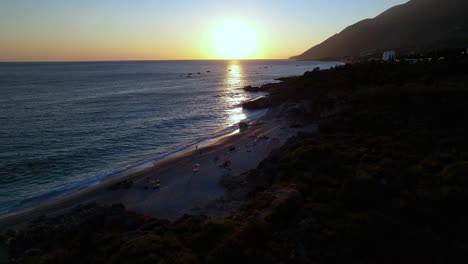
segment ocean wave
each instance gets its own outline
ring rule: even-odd
[[[147,157],[144,159],[134,163],[128,164],[122,167],[116,168],[108,172],[102,173],[64,184],[50,190],[19,200],[4,202],[0,203],[0,215],[5,215],[29,208],[42,203],[48,200],[65,196],[70,195],[86,188],[94,186],[105,181],[116,177],[128,175],[151,167],[157,162],[185,152],[192,149],[196,146],[210,141],[215,140],[235,132],[238,128],[237,124],[236,124],[201,138],[195,141],[180,145],[165,153]],[[249,123],[259,119],[266,113],[266,110],[258,110],[242,121]]]

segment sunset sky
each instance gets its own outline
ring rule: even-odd
[[[406,0],[257,0],[241,0],[233,1],[213,0],[181,1],[143,0],[139,1],[131,0],[0,0],[0,61],[70,61],[93,60],[155,60],[178,59],[227,59],[236,57],[246,59],[281,59],[296,55],[317,44],[351,24],[363,19],[373,17],[392,6],[406,2]]]

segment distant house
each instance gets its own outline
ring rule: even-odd
[[[383,56],[382,60],[385,61],[395,60],[396,56],[396,52],[393,50],[391,51],[385,51],[383,54]]]
[[[405,61],[411,64],[415,64],[421,60],[417,59],[405,59]]]

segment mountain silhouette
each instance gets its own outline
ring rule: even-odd
[[[456,48],[468,47],[468,0],[413,0],[404,4],[393,7],[372,19],[366,19],[348,27],[338,34],[331,37],[322,43],[313,47],[302,54],[291,58],[301,60],[336,59],[351,56],[364,56],[379,53],[386,50],[407,50],[415,51],[429,49]]]

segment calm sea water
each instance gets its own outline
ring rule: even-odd
[[[240,120],[257,118],[264,112],[244,111],[238,105],[255,95],[244,92],[241,88],[246,85],[259,85],[270,82],[279,77],[298,75],[315,67],[328,68],[336,64],[319,62],[269,61],[175,61],[119,62],[43,63],[0,63],[0,215],[33,205],[50,198],[69,193],[97,183],[113,176],[141,168],[172,153],[182,150],[200,141],[233,131]]]

